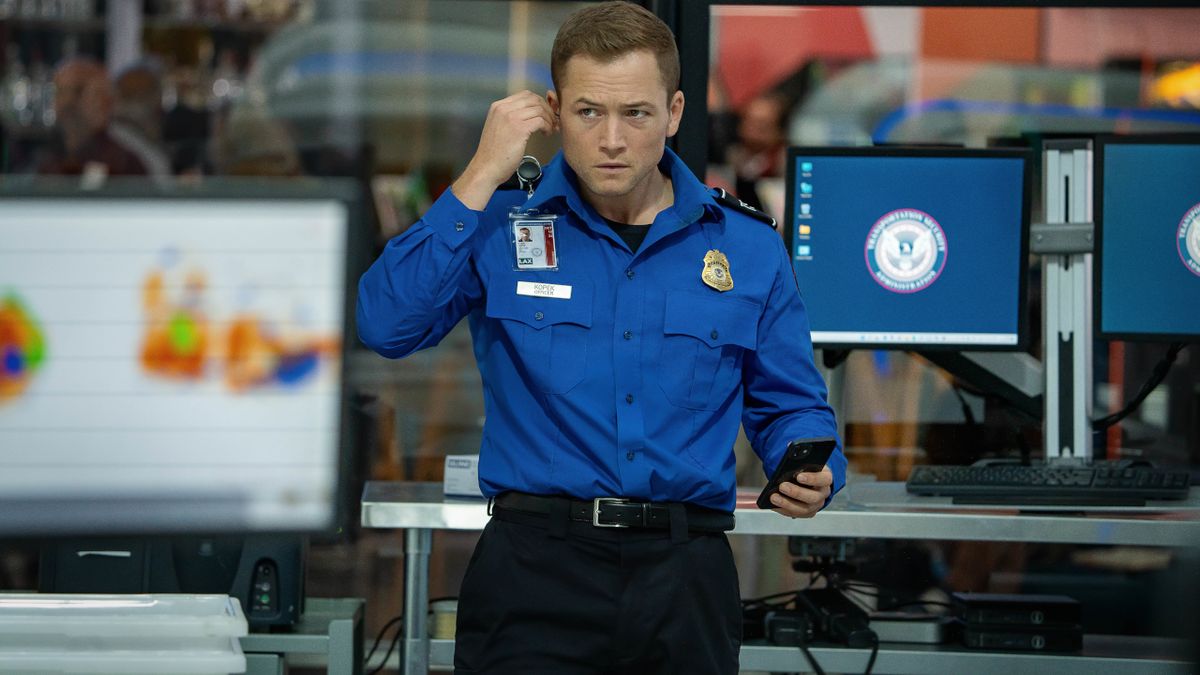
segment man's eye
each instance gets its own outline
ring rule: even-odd
[[[586,118],[593,118],[598,116],[598,112],[594,109],[590,108],[587,108],[579,110],[579,116]]]
[[[636,119],[644,118],[648,115],[648,111],[637,109],[633,109],[626,112],[627,116]]]

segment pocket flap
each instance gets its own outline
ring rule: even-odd
[[[511,288],[490,291],[487,298],[485,313],[490,318],[514,320],[539,330],[547,326],[558,324],[573,324],[590,328],[592,324],[592,294],[590,285],[574,279],[570,284],[572,288],[571,299],[564,299],[517,295],[515,281]]]
[[[757,346],[757,325],[762,310],[757,303],[742,298],[678,291],[667,294],[665,306],[664,333],[686,335],[697,338],[714,348],[728,343],[752,350]]]

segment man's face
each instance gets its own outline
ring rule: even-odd
[[[743,112],[738,130],[740,139],[747,149],[756,152],[771,150],[784,143],[785,138],[781,128],[782,105],[779,101],[768,98],[757,98],[750,101]]]
[[[661,79],[656,58],[649,50],[639,50],[605,63],[577,54],[566,63],[561,91],[548,93],[549,105],[560,117],[564,158],[579,177],[585,197],[622,198],[647,185],[664,151],[666,138],[674,135],[678,129],[684,103],[682,92],[669,95]]]
[[[70,63],[55,74],[55,97],[54,102],[57,124],[68,133],[84,135],[88,135],[104,128],[108,125],[112,102],[104,70],[90,64],[80,63]]]

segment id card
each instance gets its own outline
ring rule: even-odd
[[[556,248],[555,229],[556,215],[524,215],[510,213],[510,222],[515,263],[514,269],[520,271],[545,270],[556,270],[558,266],[558,252]]]

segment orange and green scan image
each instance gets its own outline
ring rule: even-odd
[[[203,377],[209,342],[210,327],[203,311],[203,297],[206,286],[204,275],[198,272],[189,273],[178,296],[172,298],[162,272],[154,271],[149,274],[143,285],[143,306],[146,317],[146,329],[141,352],[142,365],[147,372],[169,378],[196,381]]]
[[[43,364],[46,354],[44,337],[34,318],[15,294],[11,292],[0,298],[0,404],[13,400],[27,388],[34,374]]]
[[[225,372],[226,383],[232,389],[239,392],[275,384],[291,388],[300,386],[316,372],[323,358],[337,358],[339,343],[336,339],[290,334],[274,329],[267,320],[244,313],[231,322],[227,345]]]

